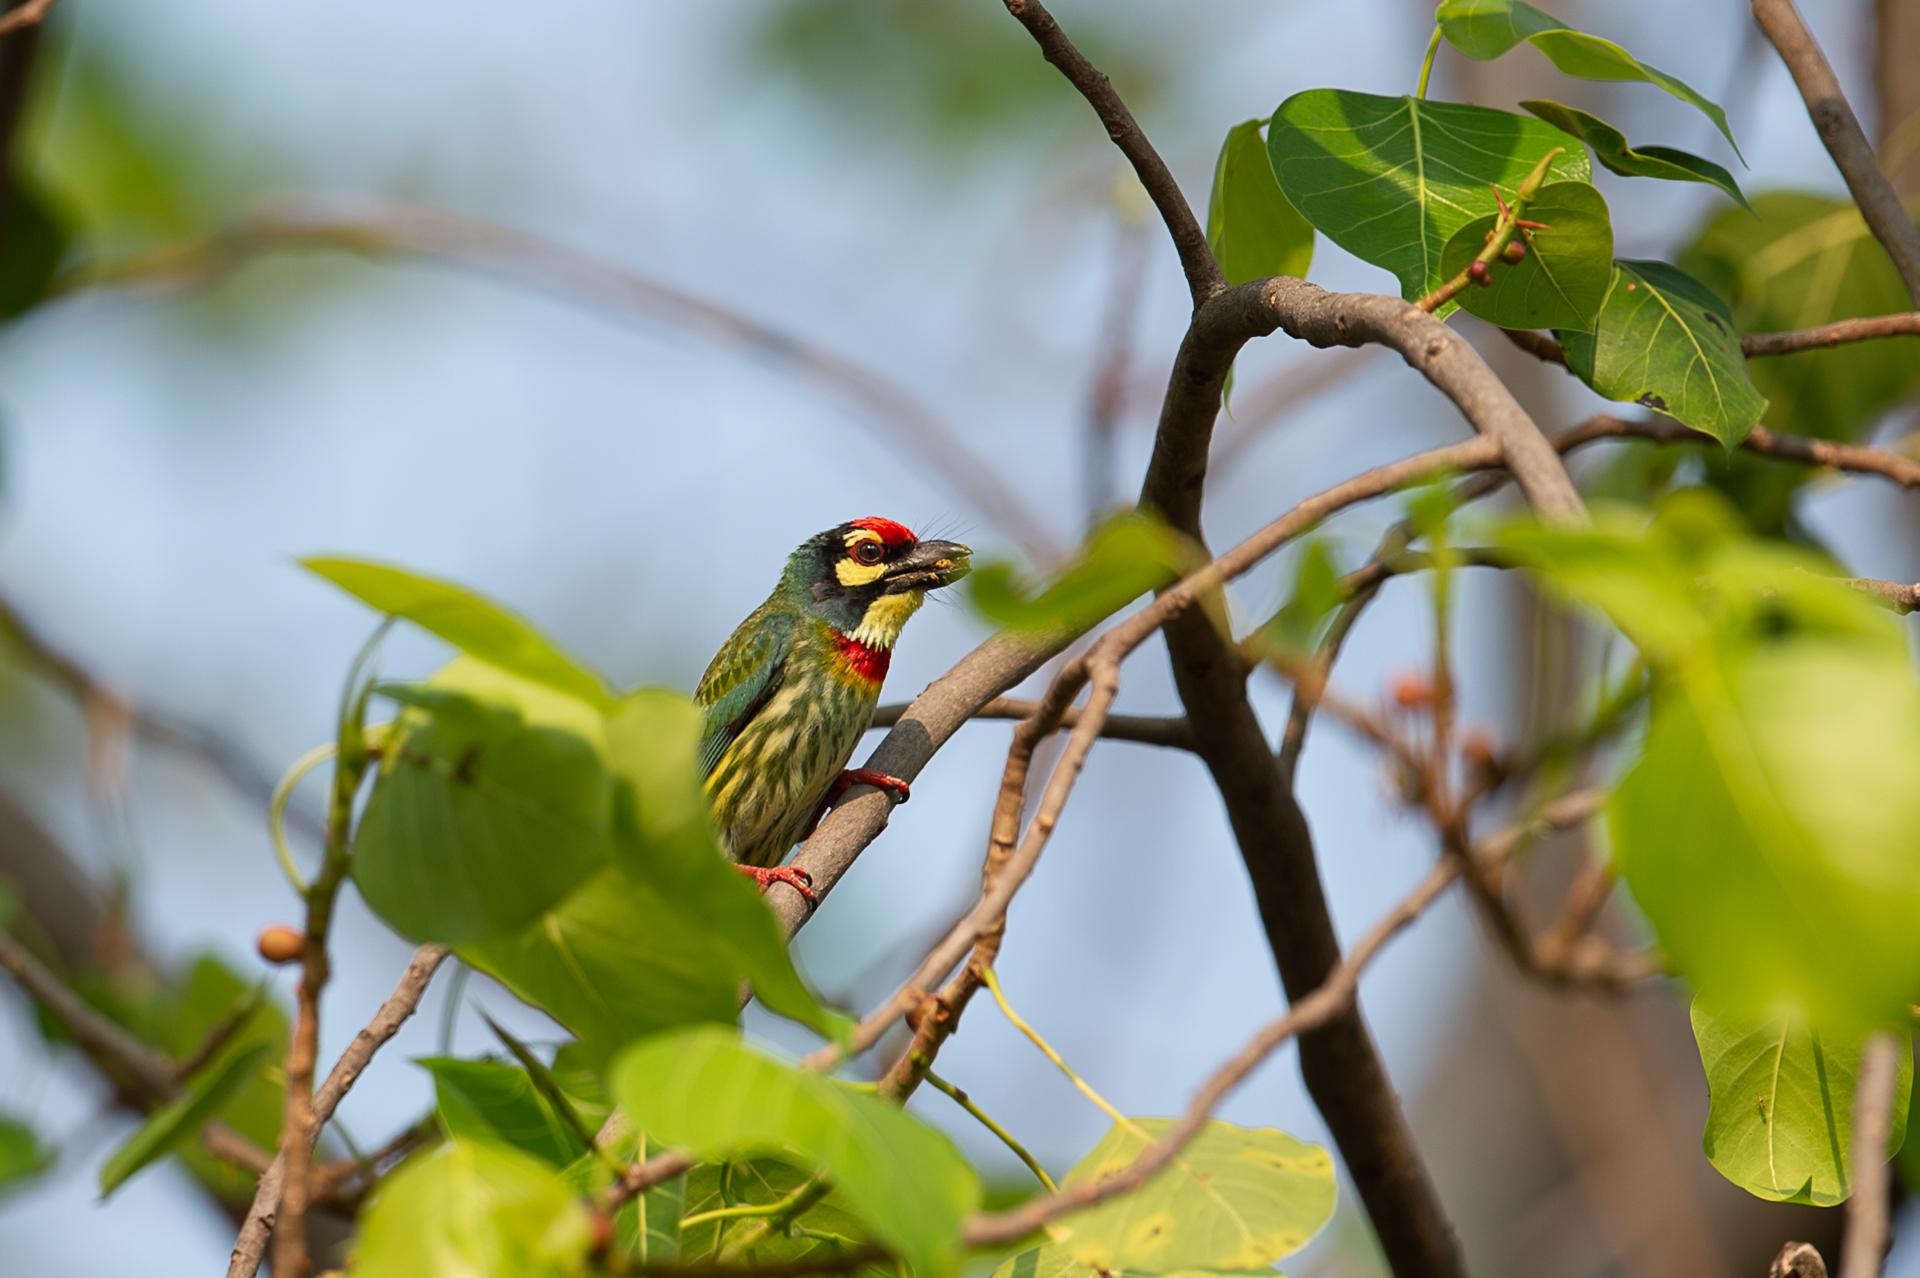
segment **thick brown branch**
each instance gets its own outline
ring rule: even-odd
[[[1879,579],[1859,578],[1848,581],[1854,588],[1872,596],[1896,612],[1905,615],[1920,611],[1920,583],[1904,583]]]
[[[311,1098],[315,1134],[330,1117],[379,1050],[415,1012],[435,971],[449,954],[444,946],[427,945],[417,948],[394,991],[356,1035]],[[262,1176],[230,1258],[228,1278],[253,1278],[259,1269],[278,1216],[285,1173],[284,1159],[276,1157]]]
[[[1175,716],[1109,715],[1101,727],[1101,734],[1104,738],[1172,748],[1191,749],[1191,732],[1184,718]],[[1024,720],[1034,716],[1040,703],[1032,699],[997,697],[979,708],[971,717],[977,719]],[[878,707],[873,718],[872,727],[893,727],[910,707],[897,703]],[[1060,727],[1071,729],[1079,722],[1081,711],[1069,707],[1060,721]]]
[[[1107,78],[1082,55],[1039,0],[1004,0],[1006,9],[1030,32],[1047,61],[1056,67],[1095,110],[1112,141],[1132,167],[1166,225],[1184,271],[1195,307],[1224,288],[1226,283],[1206,243],[1205,235],[1173,176]]]
[[[1753,15],[1793,77],[1819,136],[1832,157],[1870,230],[1888,252],[1915,302],[1920,307],[1920,232],[1884,174],[1831,66],[1791,0],[1752,0]]]

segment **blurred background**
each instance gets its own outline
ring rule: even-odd
[[[234,0],[64,0],[41,30],[0,40],[0,121],[12,168],[0,235],[47,240],[59,292],[0,331],[0,911],[112,996],[165,1021],[189,975],[224,999],[264,975],[253,934],[295,912],[265,835],[264,791],[296,755],[329,736],[341,679],[372,618],[292,563],[311,551],[363,553],[459,580],[514,606],[617,681],[686,688],[807,534],[870,513],[1042,566],[1136,490],[1187,296],[1166,236],[1089,112],[993,0],[741,0],[728,4],[247,4]],[[1834,1238],[1836,1216],[1761,1204],[1719,1179],[1698,1152],[1707,1099],[1680,996],[1657,989],[1614,1001],[1542,991],[1504,968],[1457,899],[1437,908],[1371,969],[1363,1003],[1476,1270],[1491,1275],[1755,1275],[1787,1237]],[[1236,852],[1204,771],[1187,755],[1105,743],[1012,921],[1001,970],[1015,1004],[1128,1113],[1165,1114],[1282,1002]],[[1140,0],[1059,0],[1056,16],[1120,88],[1198,206],[1224,130],[1308,86],[1410,91],[1431,24],[1424,0],[1159,5]],[[29,1122],[56,1151],[53,1168],[0,1200],[0,1270],[24,1276],[138,1271],[153,1278],[218,1273],[234,1236],[229,1209],[175,1160],[96,1203],[96,1167],[135,1121],[78,1053],[47,1041],[17,989],[0,982],[0,1110]],[[1464,433],[1454,411],[1385,353],[1316,353],[1277,337],[1247,352],[1219,436],[1206,527],[1222,547],[1336,478]],[[886,994],[973,893],[1008,725],[964,729],[798,943],[803,969],[831,999],[862,1009]],[[1725,104],[1746,154],[1745,189],[1842,190],[1790,84],[1738,1],[1556,0],[1558,17],[1616,39]],[[1434,854],[1369,753],[1330,724],[1315,731],[1301,779],[1336,917],[1349,940],[1414,883]],[[944,1055],[941,1068],[1060,1172],[1096,1141],[1107,1122],[983,1003]],[[1567,674],[1537,660],[1548,621],[1515,589],[1481,575],[1462,585],[1465,715],[1510,742],[1551,709]],[[443,981],[340,1113],[367,1146],[423,1113],[432,1087],[407,1057],[490,1047],[478,1006],[538,1039],[555,1031],[483,980]],[[1502,107],[1544,95],[1599,111],[1633,137],[1735,161],[1704,120],[1650,89],[1566,81],[1525,49],[1490,65],[1441,52],[1432,94]],[[1910,0],[1818,0],[1803,7],[1874,135],[1920,107],[1920,12]],[[1802,494],[1803,521],[1865,576],[1920,576],[1920,537],[1897,492],[1838,484]],[[409,950],[349,898],[322,1020],[327,1061],[392,986]],[[1670,256],[1726,204],[1711,188],[1604,178],[1621,256]],[[1426,591],[1399,583],[1365,616],[1336,679],[1365,697],[1426,657]],[[959,605],[928,608],[893,662],[889,699],[909,698],[986,635]],[[1230,1100],[1225,1117],[1325,1139],[1286,1051]],[[1570,424],[1599,401],[1461,320],[1544,425]],[[1380,1271],[1351,1205],[1289,1272],[1357,1276]],[[1019,1168],[937,1093],[914,1101],[1013,1188]],[[1122,709],[1164,713],[1177,705],[1157,646],[1127,667]],[[1391,280],[1321,240],[1311,276],[1328,287],[1387,290]],[[1390,502],[1344,516],[1329,534],[1354,562],[1399,512]],[[1285,556],[1237,586],[1244,620],[1266,616],[1292,580]],[[398,633],[381,657],[388,675],[424,674],[444,655],[426,638]],[[1277,732],[1286,691],[1261,682],[1257,702]],[[1920,1245],[1907,1242],[1889,1272],[1920,1276]],[[798,1048],[804,1038],[756,1016],[753,1031]],[[1586,849],[1571,841],[1545,850],[1570,872]]]

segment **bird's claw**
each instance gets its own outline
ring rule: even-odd
[[[810,907],[818,904],[819,897],[811,888],[812,879],[806,871],[790,864],[772,867],[736,866],[736,870],[754,879],[760,891],[764,894],[770,884],[777,882],[790,886],[806,900]]]
[[[810,838],[827,812],[835,805],[848,789],[855,785],[867,785],[884,790],[891,795],[895,804],[903,804],[909,800],[911,792],[909,782],[892,775],[869,769],[850,769],[842,772],[833,782],[801,836],[802,842]]]

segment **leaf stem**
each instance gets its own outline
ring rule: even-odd
[[[1442,28],[1436,23],[1426,49],[1418,79],[1415,96],[1419,99],[1425,99],[1427,95],[1429,79],[1436,58],[1437,50],[1442,38]]]
[[[1477,280],[1483,283],[1490,278],[1489,273],[1516,235],[1531,229],[1551,229],[1541,224],[1526,220],[1523,215],[1528,204],[1538,193],[1546,179],[1552,163],[1565,149],[1556,147],[1542,156],[1533,169],[1522,181],[1510,203],[1501,198],[1498,187],[1494,186],[1494,196],[1500,207],[1493,233],[1485,246],[1465,268],[1414,303],[1419,309],[1432,313],[1451,300]]]
[[[928,1068],[923,1073],[924,1080],[950,1097],[1006,1146],[1037,1178],[1049,1192],[1057,1192],[1057,1185],[1044,1168],[1025,1147],[1002,1126],[975,1103],[967,1093]]]
[[[807,1197],[815,1191],[817,1178],[804,1183],[788,1194],[771,1202],[756,1204],[739,1204],[691,1214],[681,1218],[678,1226],[683,1230],[697,1225],[719,1221],[779,1215],[802,1204]]]
[[[1074,1086],[1117,1125],[1126,1129],[1151,1144],[1153,1138],[1108,1101],[1069,1066],[1055,1049],[1013,1009],[1004,994],[994,969],[990,966],[982,966],[981,977],[1007,1020],[1024,1035],[1072,1082]]]
[[[723,1261],[739,1260],[752,1248],[771,1235],[784,1229],[830,1192],[831,1183],[826,1176],[816,1173],[811,1179],[777,1202],[767,1205],[767,1209],[753,1214],[759,1217],[726,1243],[718,1258]]]
[[[276,785],[270,799],[268,811],[269,831],[276,855],[284,874],[298,895],[305,897],[310,889],[295,863],[285,834],[284,823],[285,809],[298,782],[320,764],[333,757],[338,748],[336,742],[328,742],[314,748],[296,760]]]

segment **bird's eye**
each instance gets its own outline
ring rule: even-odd
[[[884,548],[880,542],[872,540],[861,540],[851,548],[850,554],[858,563],[869,566],[877,564],[884,558]]]

